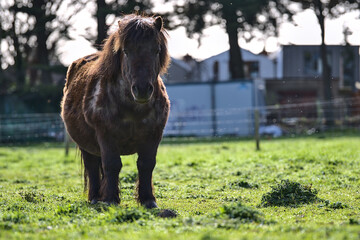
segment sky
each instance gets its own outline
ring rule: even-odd
[[[320,28],[317,22],[316,16],[312,10],[307,10],[296,15],[294,19],[296,24],[285,23],[280,26],[278,38],[271,37],[265,40],[255,40],[248,42],[239,38],[240,47],[251,51],[256,54],[264,50],[268,52],[278,51],[281,45],[295,44],[298,45],[317,45],[321,43]],[[198,60],[202,60],[225,51],[229,49],[228,38],[224,29],[219,25],[215,25],[204,30],[200,47],[197,40],[188,38],[184,26],[174,30],[168,31],[169,35],[168,44],[170,55],[176,58],[180,58],[185,55],[188,54]],[[74,18],[74,30],[71,35],[75,40],[63,42],[59,49],[60,55],[60,59],[63,64],[68,65],[73,61],[81,57],[96,51],[84,37],[87,33],[85,29],[89,28],[93,33],[96,27],[96,22],[91,16],[91,10],[85,9]],[[349,43],[353,45],[360,45],[360,28],[359,11],[354,11],[346,14],[335,20],[326,20],[325,24],[326,28],[326,36],[325,40],[327,44],[345,44],[344,39],[343,30],[346,25],[353,33],[349,38]],[[159,12],[167,10],[168,6],[161,4],[161,0],[156,0],[154,12]],[[110,26],[110,31],[116,31],[116,23],[115,19],[109,19],[110,22],[115,22]]]

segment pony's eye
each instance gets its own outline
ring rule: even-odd
[[[159,54],[161,50],[161,47],[159,47],[156,52],[156,54]]]
[[[128,53],[127,49],[123,49],[123,53],[126,55],[128,55]]]

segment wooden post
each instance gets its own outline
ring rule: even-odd
[[[64,128],[64,135],[65,151],[65,156],[68,156],[69,154],[70,141],[69,136],[65,127]]]
[[[260,143],[259,126],[259,117],[258,100],[258,92],[259,86],[258,88],[259,82],[256,80],[253,81],[254,97],[254,103],[255,107],[254,112],[254,132],[256,144],[256,151],[259,151],[260,149]]]
[[[255,108],[254,113],[255,129],[255,136],[256,146],[256,150],[259,151],[260,149],[260,143],[259,126],[259,112],[258,108]]]
[[[211,111],[212,121],[213,137],[216,137],[217,133],[217,124],[216,107],[216,89],[215,81],[214,81],[210,83],[211,99]]]
[[[2,142],[2,129],[1,116],[0,117],[0,145]]]

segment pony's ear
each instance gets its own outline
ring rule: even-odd
[[[158,31],[162,31],[161,30],[163,26],[163,21],[161,17],[159,16],[155,18],[155,26]]]
[[[120,28],[121,22],[121,20],[118,20],[118,24]]]

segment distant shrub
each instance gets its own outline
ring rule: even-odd
[[[315,189],[313,189],[311,185],[306,186],[299,183],[287,180],[282,180],[278,185],[270,187],[273,189],[271,191],[263,195],[261,201],[261,206],[265,207],[272,206],[295,206],[301,204],[306,204],[314,202],[320,200],[317,196],[318,191]]]

